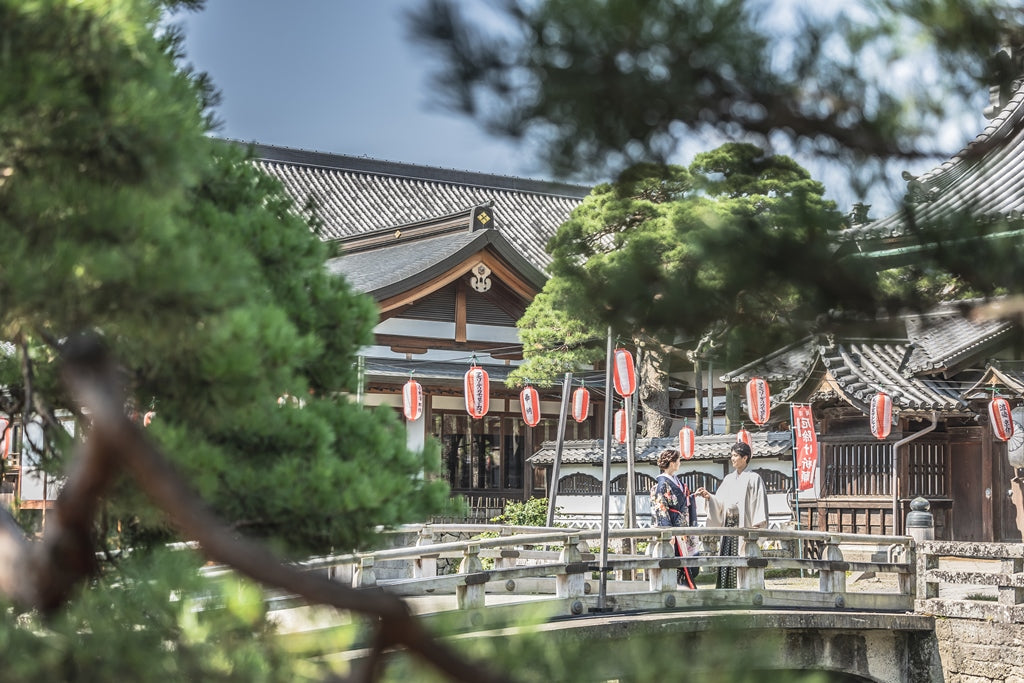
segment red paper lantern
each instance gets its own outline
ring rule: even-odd
[[[590,399],[590,392],[584,387],[580,387],[575,390],[572,397],[572,413],[574,420],[581,423],[587,419],[589,413]]]
[[[891,397],[887,394],[883,392],[879,392],[871,399],[870,408],[870,428],[873,435],[878,439],[885,439],[890,433],[892,422],[892,404]]]
[[[752,448],[751,438],[750,433],[745,429],[740,429],[737,433],[737,442],[742,442]]]
[[[616,440],[620,443],[625,443],[627,438],[627,415],[625,409],[623,408],[616,411],[614,418],[614,435]]]
[[[478,366],[474,366],[465,374],[465,395],[467,412],[474,419],[482,418],[489,410],[489,380],[488,373]]]
[[[766,423],[770,414],[770,396],[768,384],[764,379],[758,378],[754,378],[749,381],[747,385],[747,400],[748,414],[752,422],[758,425],[762,425]]]
[[[682,458],[688,460],[694,458],[695,448],[695,433],[693,429],[687,426],[685,426],[680,429],[678,437],[679,439],[679,449]]]
[[[409,421],[415,421],[419,419],[422,414],[423,399],[422,388],[417,381],[410,379],[405,384],[403,388],[403,411],[405,418]]]
[[[989,405],[989,414],[991,426],[996,437],[1002,441],[1007,441],[1013,436],[1014,430],[1014,426],[1009,402],[1005,398],[996,396],[992,399]]]
[[[536,389],[530,386],[526,386],[520,393],[520,400],[523,419],[528,426],[533,427],[539,423],[540,419],[540,405],[539,394]]]
[[[636,388],[636,378],[633,357],[626,349],[619,348],[614,350],[613,361],[613,374],[614,384],[616,391],[619,395],[624,397],[632,395]]]
[[[5,459],[7,458],[10,452],[11,431],[8,420],[0,418],[0,443],[2,443],[2,452],[0,452],[0,458]]]

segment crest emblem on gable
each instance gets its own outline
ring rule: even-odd
[[[491,271],[482,261],[472,268],[470,284],[475,291],[482,293],[489,291],[491,287],[491,282],[490,277]]]

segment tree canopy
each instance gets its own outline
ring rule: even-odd
[[[226,609],[198,617],[193,603],[200,560],[187,554],[153,559],[143,552],[147,541],[175,538],[164,511],[179,479],[188,483],[195,497],[180,497],[174,522],[212,546],[236,543],[240,536],[258,538],[291,555],[368,547],[380,528],[423,519],[450,507],[446,485],[430,476],[438,464],[436,445],[419,454],[407,449],[403,425],[389,408],[367,409],[356,403],[355,355],[371,338],[377,314],[373,302],[324,270],[331,252],[276,182],[258,172],[244,149],[208,137],[210,92],[204,79],[179,67],[179,34],[161,23],[164,4],[154,0],[0,1],[0,234],[6,253],[0,279],[1,411],[15,422],[40,424],[45,469],[67,479],[58,509],[37,543],[20,534],[5,509],[0,520],[0,587],[6,596],[47,612],[16,619],[8,608],[0,634],[9,647],[5,670],[21,680],[108,679],[294,680],[299,666],[269,640],[261,591],[233,582],[212,598]],[[66,608],[71,586],[95,569],[95,551],[120,548],[132,556],[102,567],[90,590]],[[145,431],[125,418],[148,412],[156,414]],[[407,613],[395,598],[383,610],[400,619]],[[259,571],[269,567],[266,557],[241,544],[254,559]],[[77,424],[75,440],[60,425],[70,418]],[[159,511],[138,492],[142,488],[164,508]],[[132,474],[109,488],[117,473]]]
[[[695,341],[713,327],[755,331],[762,344],[773,329],[789,335],[807,333],[822,309],[876,299],[871,270],[863,263],[832,259],[833,237],[844,221],[833,202],[823,199],[824,186],[787,156],[770,155],[750,144],[731,143],[698,155],[689,168],[643,164],[628,169],[617,182],[597,186],[549,242],[551,278],[520,321],[526,362],[513,373],[514,378],[550,379],[580,360],[593,360],[603,355],[603,331],[609,324],[622,335],[638,334],[669,341],[679,338]],[[815,264],[815,268],[800,268],[802,262]]]
[[[370,340],[377,313],[372,302],[323,268],[329,251],[294,208],[280,186],[248,164],[244,150],[207,137],[197,82],[175,67],[173,34],[155,38],[160,8],[145,2],[73,3],[3,3],[5,78],[0,86],[0,228],[7,258],[0,280],[0,328],[18,352],[5,357],[3,379],[12,390],[4,411],[18,415],[72,408],[53,370],[62,340],[87,330],[101,334],[125,369],[131,399],[140,411],[156,410],[150,432],[219,514],[251,534],[274,538],[300,551],[352,548],[365,541],[376,525],[392,525],[440,510],[447,496],[441,485],[416,476],[433,465],[406,449],[401,427],[389,410],[364,410],[346,396],[356,388],[355,353]],[[46,423],[55,469],[65,460],[64,440]],[[135,500],[120,510],[125,526],[139,509]],[[387,501],[408,498],[400,508]],[[297,398],[279,405],[281,395]]]

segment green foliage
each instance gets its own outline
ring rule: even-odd
[[[199,560],[188,552],[162,552],[151,555],[139,554],[109,568],[65,610],[46,621],[35,614],[18,615],[9,607],[4,609],[5,616],[0,622],[0,641],[5,651],[4,679],[24,681],[198,680],[221,681],[260,681],[305,680],[316,670],[285,655],[274,643],[275,633],[267,618],[260,588],[235,578],[212,582],[198,577]]]
[[[532,498],[525,501],[507,500],[501,514],[491,519],[491,523],[513,526],[527,526],[546,527],[548,504],[548,498]]]
[[[53,0],[38,3],[0,2],[5,48],[0,54],[5,77],[0,85],[0,231],[10,260],[0,277],[0,330],[32,360],[32,401],[53,409],[69,407],[57,377],[53,342],[86,330],[100,331],[125,369],[134,406],[157,411],[150,433],[220,516],[298,553],[366,545],[376,527],[423,519],[447,507],[444,483],[417,476],[436,467],[436,445],[421,455],[407,451],[402,426],[392,411],[363,409],[346,397],[356,389],[355,354],[371,340],[377,313],[371,299],[353,293],[343,279],[329,276],[323,266],[329,252],[297,212],[279,184],[258,171],[241,148],[206,138],[198,82],[174,67],[174,41],[154,38],[160,5],[139,0],[69,3]],[[159,521],[125,482],[108,512],[140,542]],[[0,373],[13,386],[6,412],[21,413],[28,393],[19,358],[4,359]],[[59,431],[49,434],[56,472],[64,461]]]
[[[823,199],[824,186],[787,156],[769,155],[753,145],[730,143],[696,156],[689,168],[645,164],[631,168],[614,184],[597,185],[550,241],[552,277],[521,319],[525,363],[514,372],[514,378],[552,381],[562,371],[603,358],[605,326],[610,325],[621,334],[694,339],[714,327],[729,329],[731,363],[756,353],[749,339],[756,338],[762,353],[767,343],[792,339],[812,325],[820,312],[836,307],[856,310],[879,297],[873,286],[875,273],[865,262],[835,258],[833,237],[843,221],[833,202]]]

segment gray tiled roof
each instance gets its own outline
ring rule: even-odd
[[[263,145],[253,145],[256,165],[280,181],[300,207],[312,200],[324,225],[322,233],[325,239],[341,239],[377,230],[390,229],[467,211],[473,207],[493,201],[499,229],[525,258],[542,271],[550,260],[544,249],[545,244],[589,191],[588,187],[421,166]]]
[[[790,455],[792,446],[792,434],[788,431],[778,432],[750,432],[754,458],[768,457],[776,458]],[[568,441],[563,444],[562,464],[594,464],[603,462],[604,452],[604,440],[591,440]],[[730,449],[737,439],[735,434],[696,436],[694,460],[728,459]],[[637,439],[634,459],[638,463],[656,463],[658,453],[666,448],[678,448],[678,438]],[[556,446],[555,442],[547,441],[542,444],[541,448],[527,459],[531,464],[539,465],[553,464]],[[627,455],[626,445],[614,443],[610,455],[612,463],[625,463]]]
[[[961,311],[957,301],[940,306],[927,314],[904,317],[908,339],[892,340],[863,340],[822,337],[804,339],[723,376],[722,381],[731,383],[746,382],[753,377],[762,377],[774,384],[771,398],[774,405],[791,401],[806,388],[811,388],[828,372],[836,382],[837,388],[852,405],[866,412],[870,398],[880,390],[892,395],[894,409],[966,413],[968,408],[960,396],[960,382],[947,381],[938,374],[948,370],[953,372],[966,361],[974,361],[1014,331],[1015,324],[1003,321],[970,322]]]
[[[955,367],[961,361],[975,357],[985,349],[1007,337],[1016,328],[1012,322],[998,320],[976,321],[970,320],[952,306],[947,305],[932,314],[911,317],[906,320],[907,334],[912,347],[903,372],[907,375],[940,371]]]
[[[837,388],[851,404],[866,413],[872,397],[880,391],[892,396],[893,407],[902,411],[938,411],[948,413],[969,413],[967,406],[959,397],[960,391],[955,383],[936,378],[908,377],[900,372],[909,351],[907,342],[853,341],[838,342],[830,341],[819,348],[822,363],[834,380]]]
[[[344,275],[351,285],[359,291],[371,294],[379,300],[401,292],[418,283],[427,281],[489,245],[517,268],[518,272],[529,279],[538,290],[544,285],[544,275],[534,265],[522,257],[499,230],[490,229],[471,232],[465,229],[458,231],[405,242],[397,238],[395,244],[371,250],[359,251],[329,260],[327,266],[329,272]]]
[[[912,205],[914,220],[919,224],[938,224],[944,218],[957,214],[967,214],[974,218],[1019,220],[1024,212],[1024,83],[1008,103],[975,139],[952,158],[927,174],[911,179],[908,185],[908,200]],[[910,214],[905,207],[888,217],[844,230],[839,239],[846,241],[894,238],[906,234]]]

